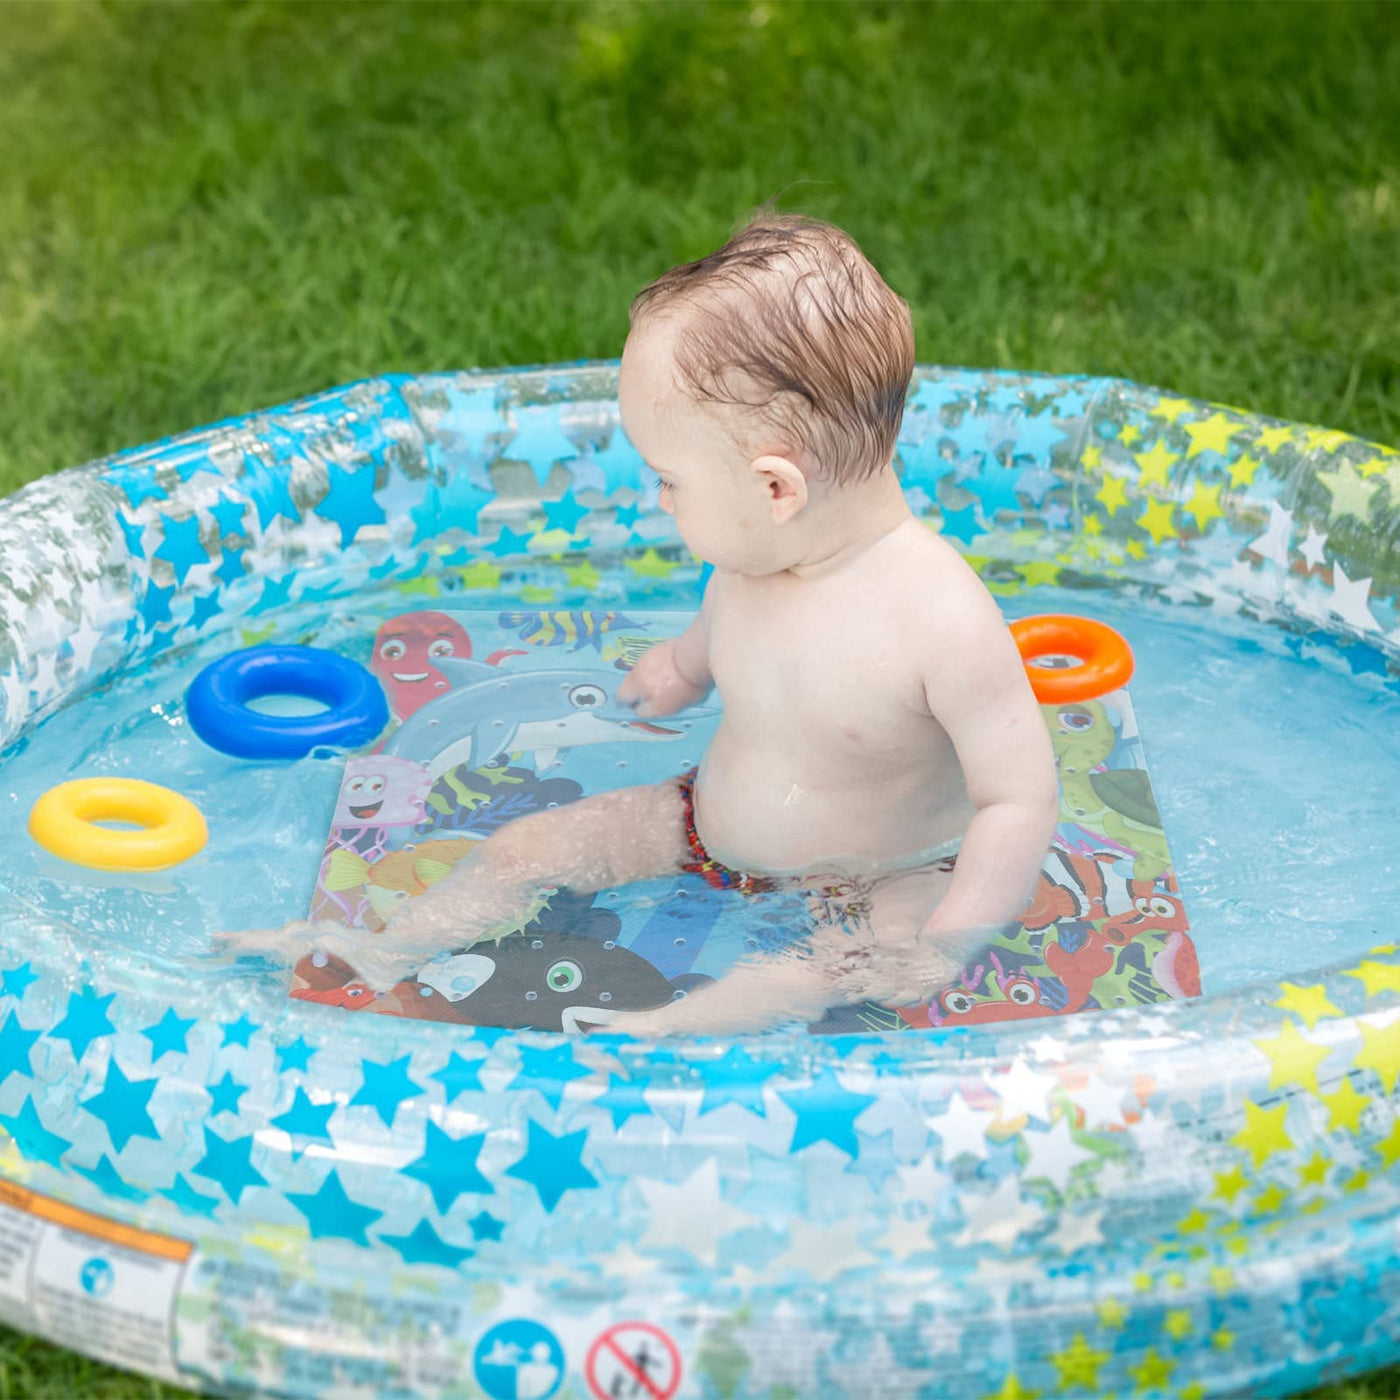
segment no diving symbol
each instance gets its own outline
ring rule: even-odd
[[[595,1400],[671,1400],[678,1392],[682,1371],[680,1352],[671,1337],[660,1328],[646,1322],[632,1321],[617,1324],[604,1331],[592,1344],[585,1361],[585,1376]]]

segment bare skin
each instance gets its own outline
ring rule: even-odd
[[[814,891],[831,882],[855,882],[861,891],[858,936],[813,893],[814,932],[798,956],[748,961],[681,1002],[620,1018],[614,1028],[642,1035],[686,1031],[728,1033],[813,1017],[840,1000],[905,1000],[949,981],[989,934],[1022,911],[1054,831],[1057,794],[1052,747],[1017,653],[993,599],[959,554],[912,516],[891,466],[853,486],[832,487],[802,454],[735,412],[691,402],[676,388],[670,367],[674,324],[660,317],[635,327],[623,356],[620,403],[627,434],[660,479],[660,499],[693,554],[716,565],[700,615],[685,633],[646,652],[618,692],[645,719],[675,713],[718,689],[723,718],[700,766],[695,792],[695,827],[710,856],[738,871],[788,877]],[[404,975],[437,950],[466,945],[519,923],[549,885],[593,891],[674,872],[690,859],[679,787],[673,782],[617,790],[513,822],[391,921],[366,970],[362,947],[349,955],[370,976]],[[960,841],[956,869],[950,872],[935,859]],[[335,937],[363,945],[369,941],[341,929]]]

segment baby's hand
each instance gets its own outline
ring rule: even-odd
[[[698,703],[709,693],[710,687],[698,685],[683,674],[676,661],[677,639],[668,639],[648,649],[618,688],[617,700],[632,706],[640,718],[651,718],[675,713]]]

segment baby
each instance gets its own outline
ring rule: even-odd
[[[813,219],[763,214],[712,255],[669,271],[637,296],[621,366],[620,408],[627,435],[659,480],[659,499],[691,553],[715,566],[699,615],[684,634],[648,649],[618,691],[642,719],[668,715],[719,691],[723,717],[701,764],[678,780],[621,789],[513,822],[485,841],[470,861],[404,908],[386,930],[391,950],[458,948],[519,917],[543,886],[598,890],[686,869],[747,894],[795,884],[810,892],[815,925],[798,956],[749,960],[717,981],[657,1010],[618,1017],[617,1030],[734,1032],[817,1015],[840,999],[914,999],[954,978],[970,954],[1025,907],[1058,818],[1053,750],[1017,650],[992,598],[958,553],[912,515],[891,463],[915,355],[910,313],[844,232]]]

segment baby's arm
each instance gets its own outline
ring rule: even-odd
[[[924,609],[921,671],[926,705],[953,741],[975,813],[965,832],[950,887],[921,930],[927,938],[954,930],[1001,927],[1023,913],[1058,821],[1058,789],[1053,747],[1015,644],[990,594],[959,559],[947,577],[948,589],[936,606]]]
[[[718,575],[712,577],[697,617],[680,637],[661,642],[647,650],[619,687],[617,693],[619,701],[632,705],[640,719],[672,714],[698,703],[708,694],[714,683],[709,664],[709,629],[718,583]]]

